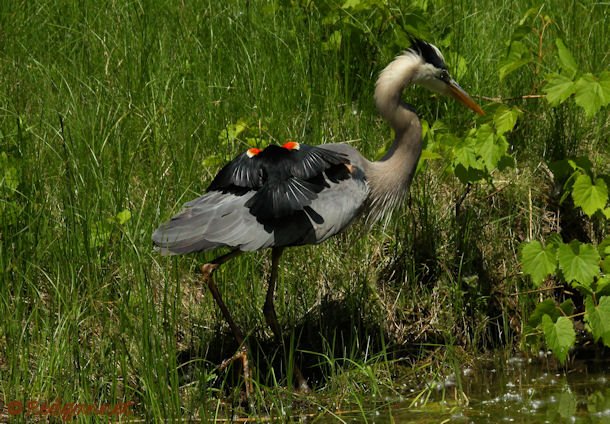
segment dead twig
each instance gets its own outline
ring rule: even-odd
[[[507,98],[498,97],[478,96],[474,96],[481,100],[489,101],[496,103],[503,103],[513,101],[520,100],[539,99],[547,97],[545,94],[529,94],[515,97]]]

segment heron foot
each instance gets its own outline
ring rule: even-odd
[[[246,346],[241,346],[237,352],[231,357],[223,361],[218,367],[219,371],[223,371],[232,363],[238,360],[241,360],[243,374],[244,376],[245,392],[245,396],[247,400],[253,392],[252,378],[248,360],[248,355]]]

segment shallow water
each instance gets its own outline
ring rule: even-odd
[[[420,406],[410,407],[412,400],[392,402],[370,413],[346,414],[339,417],[346,422],[395,423],[559,423],[610,423],[610,360],[580,361],[571,364],[567,370],[549,365],[544,359],[534,361],[516,357],[494,364],[483,364],[475,370],[470,368],[463,369],[460,376],[463,392],[469,402],[455,402],[456,378],[451,376],[440,383],[433,382],[436,391],[426,403]]]

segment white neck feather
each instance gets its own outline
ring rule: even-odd
[[[406,86],[420,78],[418,74],[425,66],[423,59],[414,52],[407,51],[389,64],[381,73],[377,81],[375,93],[376,106],[381,116],[389,122],[395,132],[395,140],[386,155],[379,161],[371,163],[367,175],[370,187],[369,202],[369,214],[367,220],[374,221],[389,216],[393,209],[405,198],[421,152],[421,126],[417,116],[401,99],[402,93]]]
[[[375,100],[377,108],[381,116],[385,118],[395,130],[403,125],[401,122],[396,122],[396,110],[401,103],[401,94],[405,87],[417,77],[417,70],[421,68],[424,64],[423,59],[417,54],[411,51],[406,51],[405,53],[395,58],[380,74],[376,84],[375,95]]]

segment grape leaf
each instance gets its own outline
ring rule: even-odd
[[[600,266],[604,274],[609,274],[610,272],[610,256],[605,256],[602,261],[601,260]]]
[[[590,244],[581,244],[578,240],[574,240],[568,244],[563,244],[558,248],[557,257],[559,265],[567,282],[576,282],[588,288],[590,288],[595,276],[599,275],[600,269],[599,265],[600,257],[595,247]]]
[[[610,102],[610,88],[605,80],[601,80],[595,77],[593,74],[587,73],[580,78],[574,85],[575,91],[575,102],[584,109],[587,117],[591,118],[604,106],[608,105]]]
[[[576,308],[576,307],[572,299],[567,299],[559,305],[559,307],[563,313],[563,314],[567,316],[571,316],[574,312]]]
[[[493,121],[495,125],[496,130],[498,134],[504,134],[504,133],[512,130],[515,126],[518,118],[521,113],[516,107],[510,108],[503,105],[501,105],[494,114]]]
[[[546,299],[543,301],[538,303],[534,311],[530,316],[528,320],[528,325],[533,328],[541,324],[543,315],[548,315],[554,322],[560,315],[560,314],[556,304],[553,299]]]
[[[563,244],[562,238],[560,234],[555,232],[548,235],[545,241],[547,245],[552,245],[556,247],[558,247]]]
[[[576,337],[572,322],[568,317],[560,316],[554,324],[550,316],[545,314],[542,318],[542,326],[547,346],[562,364],[565,363],[569,349],[574,346]]]
[[[605,257],[609,255],[610,255],[610,236],[606,236],[602,242],[598,244],[597,248],[600,255],[600,256]]]
[[[610,278],[607,274],[597,280],[596,283],[595,292],[596,296],[600,297],[605,296],[610,296]]]
[[[478,155],[480,156],[488,172],[490,172],[496,169],[499,161],[506,153],[508,149],[508,142],[502,137],[496,137],[491,127],[484,123],[477,131],[476,137],[477,141],[476,147]]]
[[[600,178],[596,179],[595,184],[593,184],[590,177],[585,174],[581,174],[576,179],[573,185],[572,192],[572,197],[576,206],[581,207],[583,211],[590,217],[598,210],[603,210],[605,207],[608,200],[608,189],[605,181]]]
[[[472,137],[468,136],[462,141],[455,145],[453,151],[454,163],[463,165],[466,168],[483,169],[484,165],[478,160],[476,144],[476,140]]]
[[[566,73],[572,77],[577,73],[578,69],[574,58],[571,53],[562,40],[558,38],[554,41],[558,49],[559,58],[561,63],[562,70],[566,71]]]
[[[584,318],[596,342],[601,339],[605,346],[610,347],[610,296],[602,296],[597,306],[596,307],[591,296],[587,296],[585,300],[585,314]]]
[[[610,71],[603,71],[599,76],[599,83],[601,87],[601,89],[605,99],[603,106],[606,106],[610,104]]]
[[[548,245],[544,248],[539,241],[535,240],[528,243],[522,244],[520,258],[524,272],[530,276],[534,285],[537,287],[541,284],[548,275],[554,273],[557,267],[557,261],[556,257],[557,253],[557,248],[553,245]]]
[[[557,74],[551,74],[546,76],[547,82],[542,90],[546,93],[546,99],[551,106],[555,107],[562,103],[573,94],[575,93],[576,89],[575,84],[573,80],[565,76]]]

